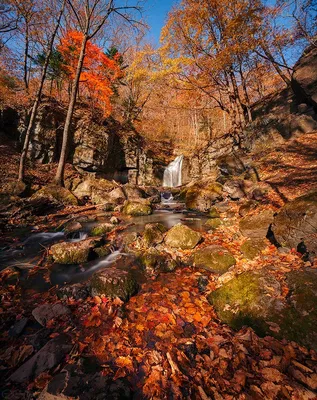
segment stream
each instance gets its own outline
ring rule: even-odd
[[[98,216],[96,221],[81,222],[83,228],[81,231],[68,234],[64,232],[34,232],[31,226],[26,234],[24,231],[20,239],[12,246],[3,247],[0,256],[0,270],[11,267],[18,271],[21,284],[25,289],[31,289],[41,292],[49,290],[54,285],[62,286],[68,284],[72,284],[86,281],[96,272],[115,265],[118,268],[125,268],[134,262],[135,256],[132,254],[123,253],[120,249],[114,247],[113,252],[108,256],[96,259],[80,265],[69,265],[53,264],[49,266],[49,271],[45,268],[34,269],[49,247],[54,244],[63,241],[67,241],[72,242],[86,239],[89,235],[91,229],[109,220],[108,215],[102,216],[98,211]],[[204,215],[187,211],[182,203],[173,202],[172,197],[168,196],[151,215],[130,218],[124,216],[120,216],[120,224],[124,229],[118,232],[118,236],[124,234],[133,232],[142,233],[146,224],[151,223],[162,223],[168,230],[178,223],[182,223],[193,229],[200,231],[205,231],[204,224],[207,219]]]

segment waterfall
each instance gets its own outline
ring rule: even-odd
[[[163,187],[172,187],[181,186],[182,184],[182,171],[183,155],[181,155],[176,157],[176,159],[169,164],[164,171],[163,182]]]

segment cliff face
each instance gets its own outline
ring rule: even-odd
[[[208,146],[189,158],[185,158],[183,165],[183,183],[187,183],[192,180],[201,178],[214,173],[217,165],[217,159],[234,153],[238,155],[248,163],[249,153],[280,145],[291,139],[306,133],[317,130],[317,48],[308,48],[303,55],[295,65],[292,78],[292,87],[273,94],[253,105],[252,110],[253,121],[236,137],[225,135],[210,142]]]

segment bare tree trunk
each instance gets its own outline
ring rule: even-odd
[[[240,62],[239,71],[241,79],[242,86],[245,99],[246,106],[248,118],[248,122],[250,122],[252,121],[252,117],[250,105],[250,100],[249,95],[247,89],[246,82],[242,69],[241,63]]]
[[[54,180],[57,185],[63,186],[63,180],[65,167],[67,156],[67,149],[70,131],[72,118],[76,102],[77,94],[79,83],[80,77],[82,70],[85,54],[86,46],[88,39],[87,34],[85,34],[82,43],[81,47],[80,54],[78,61],[76,73],[74,80],[72,84],[72,90],[64,128],[63,135],[62,147],[59,162],[57,171]]]
[[[50,41],[43,68],[41,78],[40,85],[38,89],[37,93],[32,109],[31,114],[26,133],[23,147],[20,159],[19,172],[18,180],[23,182],[24,178],[25,163],[32,131],[36,116],[37,112],[40,102],[47,71],[48,66],[52,51],[55,38],[60,25],[61,18],[65,8],[66,0],[64,0],[62,7],[60,11],[56,25]]]
[[[240,96],[239,91],[236,80],[233,70],[231,70],[230,73],[230,78],[233,86],[234,100],[235,101],[238,115],[240,124],[240,128],[241,127],[245,126],[245,120],[244,113]]]
[[[24,76],[23,76],[25,88],[28,92],[28,60],[29,42],[29,30],[28,23],[26,20],[25,44],[24,55],[24,67],[23,65],[24,72]]]

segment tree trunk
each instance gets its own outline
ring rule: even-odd
[[[244,127],[245,125],[245,120],[244,113],[240,96],[239,91],[236,80],[233,70],[230,70],[230,77],[232,84],[233,88],[233,92],[234,100],[236,105],[238,117],[239,117],[239,121],[240,127]]]
[[[243,90],[245,99],[245,103],[248,117],[248,122],[252,122],[252,116],[250,106],[250,100],[247,89],[246,82],[242,69],[241,63],[240,62],[239,71]]]
[[[62,147],[58,166],[54,181],[58,186],[63,186],[64,172],[67,156],[67,149],[70,131],[73,113],[74,111],[79,83],[80,77],[82,70],[85,54],[86,45],[88,40],[87,35],[85,33],[81,47],[80,54],[77,66],[76,74],[73,82],[72,83],[72,89],[64,128],[63,135]]]
[[[18,180],[23,182],[24,178],[25,163],[32,131],[36,116],[37,112],[41,99],[42,92],[45,80],[50,58],[52,51],[55,38],[59,28],[62,15],[65,7],[66,1],[64,0],[62,7],[60,11],[56,25],[50,41],[43,68],[41,78],[40,85],[38,89],[37,93],[32,109],[31,114],[26,133],[23,146],[22,153],[20,158],[19,173]]]
[[[28,59],[29,41],[29,30],[28,23],[26,20],[26,25],[25,40],[24,59],[24,67],[23,65],[24,72],[24,76],[23,76],[25,88],[28,92]]]

